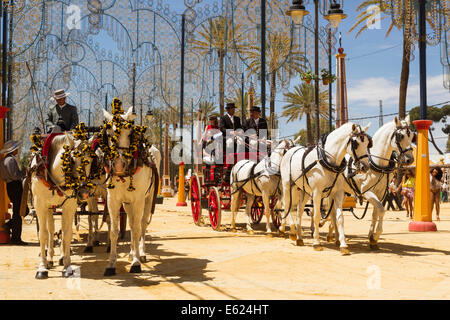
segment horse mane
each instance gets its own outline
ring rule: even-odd
[[[379,136],[385,133],[387,128],[390,126],[396,127],[395,126],[395,121],[393,120],[386,123],[378,129],[375,133],[373,137],[373,140],[376,141],[379,139]]]
[[[62,149],[63,145],[66,144],[66,139],[65,135],[57,135],[59,136],[55,136],[51,144],[48,157],[49,163],[53,163],[57,155],[59,150]]]

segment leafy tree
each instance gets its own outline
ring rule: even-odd
[[[211,50],[216,50],[219,61],[219,109],[221,117],[224,113],[224,61],[227,51],[227,49],[240,50],[240,47],[237,43],[244,37],[244,33],[240,31],[242,25],[238,24],[234,24],[230,18],[220,17],[209,20],[209,26],[202,25],[198,32],[200,39],[192,41],[193,49],[205,55],[211,52]]]
[[[315,115],[315,108],[314,89],[312,84],[301,83],[295,87],[293,92],[289,92],[284,94],[287,104],[283,108],[282,116],[288,118],[286,122],[291,122],[297,120],[301,120],[305,114],[306,117],[306,132],[307,142],[312,145],[313,141],[313,132],[314,132],[311,120]],[[326,90],[319,93],[319,114],[323,116],[328,116],[328,91]]]

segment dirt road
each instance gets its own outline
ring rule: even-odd
[[[139,274],[128,274],[129,233],[120,245],[116,276],[108,278],[102,277],[108,258],[105,246],[95,247],[93,254],[83,253],[84,241],[73,241],[73,264],[79,268],[80,278],[61,278],[62,267],[56,266],[50,271],[48,280],[35,280],[39,249],[35,222],[24,225],[23,239],[31,244],[26,247],[0,245],[0,296],[4,299],[307,299],[450,299],[450,203],[443,204],[440,223],[436,221],[438,232],[422,233],[408,233],[408,220],[405,216],[406,212],[387,212],[379,251],[369,251],[367,237],[370,220],[370,214],[362,221],[358,221],[349,213],[345,212],[345,227],[352,256],[341,256],[335,245],[326,243],[326,228],[320,236],[326,249],[321,252],[313,252],[311,235],[308,230],[309,217],[304,218],[305,246],[297,247],[289,239],[276,236],[270,237],[264,234],[265,217],[257,227],[254,235],[248,235],[244,230],[244,212],[238,214],[238,233],[213,231],[209,226],[201,227],[194,225],[189,207],[175,207],[175,199],[165,199],[165,204],[157,206],[157,211],[147,231],[147,263],[143,264],[143,272]],[[86,238],[87,221],[83,217],[80,229],[82,240]],[[223,212],[222,223],[227,229],[231,220],[229,212]],[[106,225],[102,230],[102,240],[106,240]],[[54,261],[57,266],[59,251],[58,247]],[[60,221],[58,217],[55,229],[59,229]]]

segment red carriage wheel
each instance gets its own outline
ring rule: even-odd
[[[220,229],[221,217],[221,205],[219,193],[217,187],[212,187],[209,194],[208,201],[208,207],[210,218],[211,226],[214,230],[218,230]]]
[[[201,190],[198,177],[194,174],[195,175],[192,175],[190,180],[191,186],[190,190],[191,194],[191,208],[193,216],[194,223],[197,225],[200,225],[201,218],[200,220],[202,208],[201,207]]]
[[[220,200],[221,204],[223,210],[229,210],[231,205],[231,190],[229,186],[224,186],[222,189]]]
[[[276,206],[278,200],[276,196],[273,196],[270,200],[270,211],[272,219],[272,222],[276,229],[278,229],[281,225],[281,221],[282,217],[281,216],[281,212],[277,210],[275,210],[275,206]]]
[[[261,220],[263,216],[264,212],[264,206],[263,202],[262,197],[258,196],[257,195],[254,199],[251,209],[251,218],[254,225],[258,224]]]

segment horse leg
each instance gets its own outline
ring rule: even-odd
[[[135,202],[132,207],[133,212],[129,214],[130,218],[131,240],[130,244],[131,244],[133,254],[132,259],[132,263],[129,273],[141,273],[141,263],[140,258],[139,244],[141,236],[141,227],[142,229],[141,223],[143,214],[144,206],[143,202]]]
[[[266,232],[267,234],[271,234],[270,219],[270,198],[268,193],[264,191],[263,190],[262,196],[264,207],[264,211],[266,218]]]
[[[40,228],[39,232],[40,252],[40,261],[35,278],[38,279],[47,279],[48,275],[46,251],[46,246],[48,242],[48,226],[47,222],[48,216],[51,212],[45,205],[41,205],[38,200],[36,196],[34,198],[34,202]]]
[[[152,215],[151,209],[152,201],[156,201],[156,199],[152,199],[153,195],[153,191],[150,191],[151,196],[148,196],[145,201],[145,204],[143,216],[141,222],[141,236],[139,242],[139,248],[138,248],[140,256],[140,261],[144,263],[146,262],[145,246],[145,242],[146,232],[148,225],[151,223]]]
[[[235,222],[236,216],[239,210],[241,195],[242,195],[242,191],[241,190],[237,191],[232,189],[231,192],[232,193],[231,198],[231,209],[232,213],[231,230],[232,232],[236,232]]]
[[[296,241],[297,237],[296,233],[297,233],[296,227],[298,218],[300,202],[301,201],[301,191],[298,190],[293,188],[291,196],[291,204],[293,207],[296,203],[296,210],[295,210],[291,213],[289,217],[290,223],[290,228],[289,237],[292,241]]]
[[[72,223],[73,223],[76,210],[76,200],[72,200],[73,203],[68,203],[63,207],[62,220],[62,251],[64,255],[63,260],[63,265],[64,265],[62,273],[63,277],[69,277],[73,275],[73,271],[71,267],[70,246],[72,238],[73,232],[72,227]]]
[[[377,244],[382,231],[383,217],[384,219],[385,211],[384,207],[382,204],[375,196],[370,194],[367,198],[368,200],[373,206],[372,222],[369,231],[369,243],[370,249],[379,249]],[[375,229],[375,224],[376,226],[376,232]]]
[[[110,251],[109,262],[107,268],[105,269],[104,276],[112,276],[116,274],[117,247],[117,243],[119,232],[119,226],[120,206],[121,204],[116,201],[112,201],[111,196],[108,196],[108,208],[109,216],[111,221],[110,224],[111,224],[109,236],[110,246]]]
[[[330,216],[331,221],[329,225],[328,233],[327,237],[327,241],[330,242],[334,242],[332,241],[336,240],[336,245],[339,246],[340,244],[338,239],[336,219],[336,209],[334,205],[333,206],[331,213],[330,211],[331,218]]]
[[[313,193],[313,205],[312,218],[314,223],[313,242],[313,246],[314,250],[318,251],[322,251],[323,247],[321,245],[319,235],[319,227],[321,216],[321,212],[320,208],[321,202],[321,192],[316,189]]]
[[[252,221],[251,220],[251,208],[253,203],[255,199],[255,196],[251,194],[248,193],[247,196],[246,210],[247,222],[246,227],[248,235],[249,234],[254,234],[254,232],[251,226]]]
[[[307,197],[304,192],[301,192],[299,201],[297,207],[297,212],[296,231],[296,237],[297,235],[296,241],[296,245],[299,246],[303,246],[304,244],[302,234],[302,219],[304,208],[305,205],[308,199],[308,195]]]
[[[344,193],[340,191],[339,191],[335,193],[334,198],[334,204],[336,209],[336,213],[337,229],[339,236],[340,247],[340,251],[342,255],[350,255],[350,252],[346,243],[345,235],[344,230],[344,222],[343,211],[342,206],[344,198]]]
[[[281,224],[278,231],[279,231],[279,235],[282,236],[285,234],[286,220],[287,217],[290,213],[292,203],[291,202],[291,188],[290,181],[288,182],[283,182],[282,184],[283,194],[282,199],[284,210],[283,215],[281,220]]]
[[[92,253],[93,251],[93,216],[90,214],[89,214],[88,217],[88,235],[87,244],[84,250],[85,253]],[[94,211],[93,202],[93,197],[90,197],[88,200],[88,204],[89,212],[91,213],[92,212]]]
[[[48,234],[47,255],[47,262],[48,268],[52,268],[53,266],[54,246],[54,228],[55,230],[53,212],[52,210],[48,210],[47,221]]]

